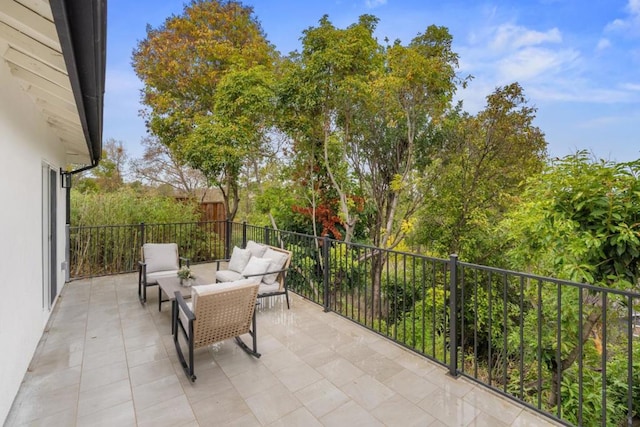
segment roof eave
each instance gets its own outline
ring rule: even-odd
[[[90,167],[96,166],[100,160],[102,149],[103,107],[105,85],[106,63],[106,0],[49,0],[70,81],[85,137],[91,161]]]

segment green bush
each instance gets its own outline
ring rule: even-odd
[[[115,192],[107,193],[82,193],[72,189],[71,198],[71,226],[125,225],[136,224],[141,222],[150,223],[164,223],[197,222],[200,216],[196,202],[182,202],[170,197],[139,194],[128,188],[124,187]]]

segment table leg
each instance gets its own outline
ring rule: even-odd
[[[172,306],[171,321],[171,332],[173,336],[175,332],[175,325],[174,320],[176,316],[177,308],[177,303],[175,299],[174,298],[171,302]]]

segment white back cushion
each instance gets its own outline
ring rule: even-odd
[[[231,257],[228,265],[228,269],[237,272],[242,272],[251,258],[251,252],[248,250],[239,248],[237,246],[233,248]]]
[[[261,274],[266,273],[270,266],[270,260],[263,258],[254,257],[252,256],[247,265],[244,269],[241,274],[244,276],[252,276],[251,278],[259,282],[261,281],[263,277]]]
[[[146,270],[148,273],[157,271],[178,270],[179,264],[178,248],[176,243],[145,243],[143,247],[144,260],[146,264]]]
[[[268,248],[263,256],[266,259],[270,259],[270,268],[266,271],[277,271],[282,270],[287,259],[288,255],[282,252],[276,251],[270,248]],[[279,273],[275,273],[271,274],[268,274],[263,277],[263,282],[267,284],[273,284],[277,278]]]
[[[251,251],[252,256],[258,257],[259,258],[263,257],[263,255],[267,249],[267,246],[265,245],[260,244],[252,240],[249,240],[246,245],[246,249],[250,251]]]

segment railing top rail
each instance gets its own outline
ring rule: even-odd
[[[163,226],[188,225],[192,225],[197,224],[197,225],[208,224],[216,224],[225,223],[225,221],[209,221],[187,222],[160,223],[143,223],[122,224],[95,225],[77,226],[68,226],[72,230],[82,229],[111,228],[129,228],[138,227],[142,224],[146,227]]]
[[[493,272],[500,274],[505,274],[520,277],[537,281],[546,282],[580,288],[587,290],[598,292],[607,292],[611,294],[627,297],[635,298],[640,298],[640,292],[628,291],[585,283],[583,283],[543,276],[533,274],[524,272],[520,272],[475,264],[463,262],[458,262],[458,265],[462,267],[466,267],[478,270]]]

